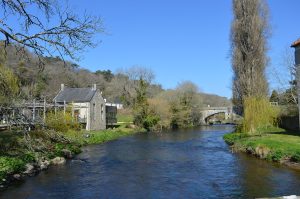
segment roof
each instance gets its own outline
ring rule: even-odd
[[[64,101],[68,103],[73,102],[90,102],[97,91],[98,90],[96,90],[92,88],[64,88],[64,89],[60,91],[56,97],[53,100],[59,103],[65,102]]]
[[[300,45],[300,38],[294,42],[291,46],[292,47],[296,47]]]

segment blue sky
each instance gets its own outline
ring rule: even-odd
[[[107,0],[78,0],[69,2],[76,13],[86,10],[89,14],[101,16],[106,30],[106,34],[100,34],[95,38],[102,43],[94,49],[89,49],[81,55],[80,65],[93,71],[110,69],[111,71],[136,65],[152,68],[156,75],[156,82],[162,84],[164,88],[174,88],[180,81],[189,80],[197,84],[202,92],[213,93],[231,98],[231,84],[232,74],[230,60],[230,43],[229,39],[232,16],[231,0]],[[293,41],[300,37],[300,28],[299,24],[300,14],[299,10],[300,6],[300,0],[287,0],[283,1],[273,0],[268,0],[270,8],[272,31],[272,36],[269,42],[271,63],[272,67],[279,65],[284,51]]]

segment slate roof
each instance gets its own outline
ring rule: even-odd
[[[97,91],[98,90],[96,90],[92,88],[64,88],[64,89],[60,91],[56,97],[55,96],[54,101],[56,100],[57,103],[62,103],[65,101],[67,102],[65,103],[76,102],[90,102]]]

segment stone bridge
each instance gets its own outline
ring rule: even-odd
[[[225,120],[232,118],[233,114],[233,108],[231,107],[204,107],[206,108],[202,108],[200,112],[201,112],[201,116],[200,120],[201,124],[207,124],[207,118],[216,114],[220,113],[224,113],[225,115]]]

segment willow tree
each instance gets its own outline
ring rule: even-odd
[[[12,70],[7,67],[3,64],[4,62],[4,57],[3,53],[0,48],[0,107],[6,104],[11,103],[13,98],[18,94],[19,90],[19,83],[17,78],[14,74]]]
[[[268,6],[264,0],[233,0],[233,10],[234,18],[232,23],[231,36],[231,40],[232,66],[234,75],[232,88],[233,90],[233,103],[242,113],[243,109],[243,100],[249,97],[266,97],[268,93],[268,83],[265,74],[265,70],[268,63],[267,50],[267,40],[270,34],[268,20]]]

